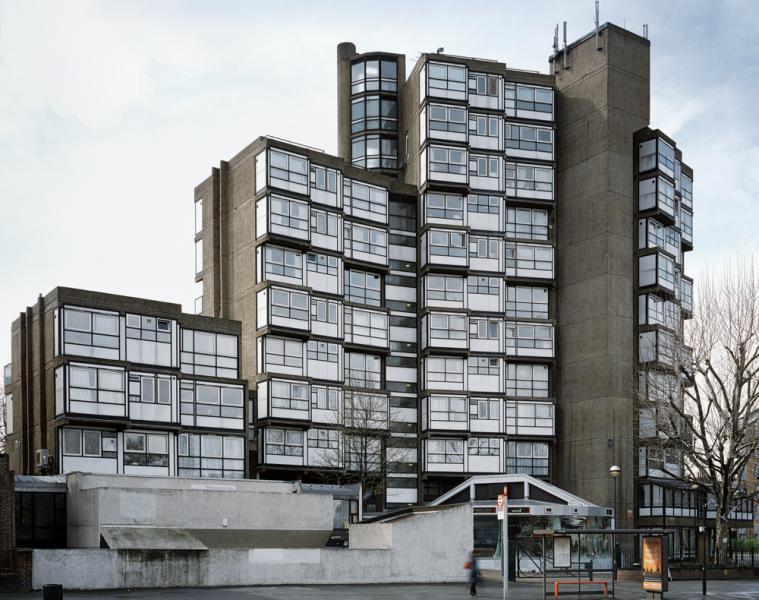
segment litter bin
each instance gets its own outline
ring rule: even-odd
[[[63,600],[63,586],[59,584],[44,584],[43,587],[43,593],[42,600]]]

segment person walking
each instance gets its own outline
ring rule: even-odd
[[[477,596],[477,591],[476,586],[479,575],[476,558],[473,551],[470,556],[470,560],[467,564],[470,570],[469,578],[470,588],[470,596]]]

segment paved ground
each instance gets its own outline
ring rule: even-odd
[[[462,600],[470,598],[467,587],[462,584],[442,584],[438,585],[373,585],[351,586],[292,586],[202,589],[185,589],[95,592],[68,592],[64,594],[65,600],[113,600],[117,599],[140,600],[215,600],[317,600]],[[759,579],[751,581],[729,581],[709,582],[709,599],[739,600],[759,599]],[[701,582],[670,582],[670,592],[664,595],[666,600],[701,600]],[[509,600],[542,600],[540,585],[528,582],[510,585]],[[638,583],[620,583],[617,587],[616,599],[621,600],[641,600],[644,596]],[[480,586],[478,598],[497,599],[502,598],[500,583],[488,581]],[[43,597],[41,592],[25,594],[0,594],[0,600],[30,600]],[[576,596],[562,595],[567,598],[578,598]]]

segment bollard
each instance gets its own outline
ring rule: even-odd
[[[59,584],[44,584],[42,590],[43,588],[43,593],[42,600],[63,600],[63,586]]]

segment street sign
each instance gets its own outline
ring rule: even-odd
[[[561,536],[554,536],[553,540],[554,546],[554,550],[553,554],[554,558],[554,568],[571,568],[571,537],[566,535]]]
[[[501,510],[503,509],[504,503],[504,495],[498,495],[497,498],[497,508]]]

